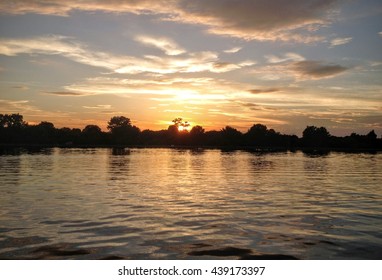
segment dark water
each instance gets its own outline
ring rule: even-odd
[[[382,259],[382,154],[356,154],[332,153],[325,155],[308,155],[301,152],[265,153],[252,153],[243,151],[152,149],[56,149],[2,151],[0,158],[0,259],[218,259],[222,258],[235,259]]]

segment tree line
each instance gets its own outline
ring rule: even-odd
[[[143,130],[132,124],[129,118],[122,116],[114,116],[108,121],[107,132],[102,131],[98,125],[87,125],[84,129],[72,128],[56,128],[52,122],[43,121],[36,125],[31,125],[24,121],[23,116],[19,114],[0,114],[0,145],[7,145],[78,146],[110,146],[114,145],[125,146],[180,146],[203,147],[240,147],[284,149],[347,149],[354,150],[367,149],[382,150],[382,139],[378,137],[373,129],[366,136],[353,133],[349,136],[339,137],[331,135],[325,127],[307,126],[300,138],[295,135],[282,134],[261,124],[255,124],[244,133],[230,126],[226,126],[220,130],[205,131],[204,127],[197,125],[192,127],[190,131],[185,129],[190,125],[181,118],[175,118],[167,129],[156,131],[147,129]]]

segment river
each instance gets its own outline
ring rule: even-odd
[[[307,154],[302,152],[272,152],[225,151],[217,149],[95,149],[48,148],[31,150],[25,149],[8,149],[0,153],[0,259],[366,259],[382,259],[382,154],[348,153]]]

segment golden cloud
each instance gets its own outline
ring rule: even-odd
[[[256,62],[248,61],[244,61],[237,64],[220,62],[217,53],[206,51],[202,52],[188,53],[180,57],[173,54],[180,54],[181,49],[173,42],[169,39],[161,40],[146,37],[139,40],[149,42],[157,47],[164,49],[166,44],[174,46],[168,52],[174,55],[164,57],[149,55],[143,57],[123,56],[119,56],[109,53],[91,50],[86,46],[62,36],[45,36],[26,39],[0,39],[0,54],[8,56],[15,56],[21,54],[33,54],[60,55],[77,62],[87,65],[104,68],[120,74],[133,74],[149,72],[150,73],[163,74],[205,72],[222,73],[253,65]]]
[[[159,37],[160,38],[155,37],[140,35],[135,38],[135,40],[143,44],[161,49],[163,51],[168,55],[179,55],[185,53],[185,50],[179,46],[178,46],[176,42],[169,38]]]

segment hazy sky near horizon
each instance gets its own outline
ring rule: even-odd
[[[96,124],[104,129],[112,116],[121,115],[128,117],[141,129],[166,129],[174,118],[181,117],[195,125],[200,124],[208,130],[230,125],[244,132],[255,123],[261,123],[280,132],[300,135],[306,125],[325,126],[333,135],[347,135],[353,132],[364,134],[375,128],[379,137],[382,133],[382,2],[378,0],[191,0],[60,1],[56,0],[43,1],[0,1],[0,113],[21,113],[29,124],[50,121],[57,127],[83,127],[88,124]]]

